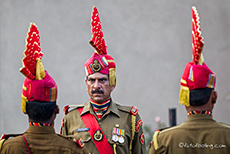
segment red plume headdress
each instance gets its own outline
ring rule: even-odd
[[[57,98],[57,86],[55,82],[52,77],[48,74],[48,72],[44,70],[41,60],[43,56],[43,53],[41,52],[40,43],[40,39],[39,32],[35,23],[30,23],[30,25],[27,36],[26,40],[26,44],[24,53],[24,57],[22,61],[22,68],[20,68],[20,72],[25,76],[25,79],[23,84],[22,95],[22,105],[21,107],[23,112],[26,113],[26,104],[29,101],[51,102],[54,102]]]
[[[184,70],[181,81],[181,87],[179,99],[179,103],[184,104],[182,105],[190,106],[189,99],[189,94],[191,90],[196,89],[202,89],[207,87],[209,88],[213,88],[215,87],[216,77],[215,73],[212,72],[204,62],[204,59],[202,53],[203,46],[204,44],[202,35],[201,37],[200,19],[198,13],[195,7],[192,7],[192,49],[193,61],[188,63],[187,64]]]
[[[86,75],[88,76],[89,75],[98,72],[100,73],[109,75],[110,86],[111,85],[115,85],[116,76],[115,71],[116,73],[116,66],[114,60],[111,56],[107,54],[107,46],[106,46],[104,37],[100,20],[98,11],[96,7],[94,6],[92,11],[91,26],[92,39],[88,42],[94,47],[95,51],[91,57],[87,60],[84,66],[85,66]]]

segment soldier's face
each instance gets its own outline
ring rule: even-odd
[[[102,103],[110,99],[110,95],[113,90],[114,90],[115,86],[110,86],[109,81],[108,75],[103,74],[96,72],[98,73],[96,73],[89,75],[85,81],[87,88],[88,93],[90,97],[90,99],[98,103]]]

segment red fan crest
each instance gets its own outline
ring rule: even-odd
[[[24,56],[25,56],[23,60],[22,61],[23,68],[20,69],[20,72],[30,79],[35,79],[36,75],[36,60],[37,58],[42,59],[43,53],[41,52],[40,43],[40,39],[39,32],[35,23],[31,23],[30,26],[27,36],[26,41],[26,49],[24,52]]]
[[[103,34],[101,23],[99,18],[99,14],[97,9],[94,5],[92,12],[91,27],[92,38],[90,42],[91,45],[95,48],[99,55],[100,54],[107,54],[107,46],[105,44],[105,40]]]
[[[193,62],[194,64],[198,64],[199,62],[203,47],[204,43],[203,41],[203,37],[201,36],[200,19],[197,11],[195,7],[192,7],[192,38],[193,50],[192,48],[193,54]]]

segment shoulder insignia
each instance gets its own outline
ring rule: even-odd
[[[138,111],[138,109],[134,106],[133,105],[130,111],[130,113],[134,115],[135,117],[137,115]]]
[[[9,138],[10,137],[5,134],[3,134],[0,139],[0,141],[4,139],[5,139],[5,140]]]
[[[142,132],[142,134],[140,136],[140,143],[143,144],[144,144],[145,139],[144,138],[144,132]]]
[[[66,105],[63,110],[64,110],[64,114],[66,115],[68,113],[69,105]]]
[[[135,132],[139,132],[139,130],[141,126],[143,123],[142,119],[139,119],[135,127]]]
[[[84,147],[84,143],[82,139],[80,137],[77,141],[76,139],[76,143],[80,146],[78,147],[82,148]]]

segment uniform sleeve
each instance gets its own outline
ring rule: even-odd
[[[139,115],[138,113],[136,116],[135,132],[134,141],[133,139],[132,147],[133,147],[132,149],[132,153],[135,154],[146,154],[146,148],[144,134],[142,127],[143,122],[142,121],[142,120]]]

